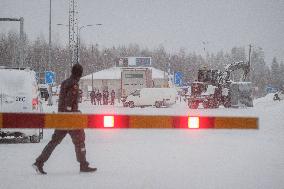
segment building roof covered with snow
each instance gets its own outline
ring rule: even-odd
[[[121,79],[121,73],[123,68],[121,67],[112,67],[110,68],[96,72],[93,73],[93,79],[104,79],[102,80],[111,79]],[[151,67],[152,71],[152,78],[155,79],[164,79],[164,73],[166,77],[167,75],[167,73],[165,73],[161,70]],[[81,80],[91,80],[92,78],[92,73],[81,78]]]

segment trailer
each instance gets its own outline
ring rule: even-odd
[[[124,67],[126,68],[122,68],[121,77],[121,98],[122,102],[124,102],[127,96],[135,91],[135,90],[144,88],[148,88],[153,87],[152,73],[152,69],[149,67]]]

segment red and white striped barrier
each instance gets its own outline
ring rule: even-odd
[[[24,113],[0,113],[0,128],[45,128],[68,129],[95,128],[156,128],[163,129],[161,128],[188,129],[258,129],[258,118],[252,117],[213,117],[181,116],[160,116],[138,115],[111,115],[89,114],[60,113],[56,114],[46,114]]]

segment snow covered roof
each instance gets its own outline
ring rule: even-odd
[[[121,74],[122,68],[120,67],[111,67],[111,68],[99,71],[100,72],[94,72],[93,75],[93,79],[119,79],[121,78]],[[164,77],[164,72],[158,69],[151,67],[152,71],[152,78],[155,79],[163,79]],[[92,78],[92,73],[81,78],[81,80],[91,80]],[[165,73],[166,75],[168,74],[166,73]]]

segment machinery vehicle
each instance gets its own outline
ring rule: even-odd
[[[276,101],[279,100],[277,101],[284,100],[284,90],[280,91],[279,91],[274,94],[273,99],[275,101]]]
[[[13,112],[32,112],[37,113],[42,112],[42,104],[41,100],[35,72],[27,68],[14,68],[0,67],[0,112],[4,112],[8,113]],[[35,143],[39,142],[43,135],[43,129],[0,129],[0,142],[31,142]]]
[[[167,107],[171,105],[176,103],[177,90],[174,88],[141,88],[143,89],[138,89],[132,93],[125,99],[124,106],[126,107],[128,106],[132,108],[136,106],[144,107],[147,106],[154,106],[157,108],[163,107]]]
[[[192,83],[191,90],[191,94],[188,98],[188,104],[189,108],[194,109],[198,108],[199,104],[202,104],[204,108],[217,108],[221,105],[227,108],[230,107],[241,107],[239,106],[251,107],[253,106],[252,95],[252,89],[251,82],[246,82],[247,76],[250,70],[250,62],[239,61],[241,62],[235,62],[226,66],[224,73],[219,70],[209,70],[205,68],[198,71],[198,80]],[[243,75],[242,82],[233,82],[230,78],[232,72],[239,69],[243,70]]]

